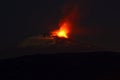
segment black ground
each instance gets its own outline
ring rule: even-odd
[[[0,62],[0,68],[1,78],[5,79],[14,80],[12,79],[19,80],[37,80],[35,79],[44,80],[94,80],[92,79],[99,80],[120,80],[120,54],[116,52],[101,52],[88,52],[66,53],[61,53],[47,54],[43,52],[40,52],[40,51],[37,53],[33,51],[32,53],[28,52],[27,54],[29,53],[32,55],[28,55],[19,57],[10,58],[6,59],[1,59]],[[13,52],[17,54],[18,53],[25,54],[27,53],[24,51],[17,50]],[[12,51],[7,52],[10,53],[14,51]],[[35,53],[37,54],[34,54]]]

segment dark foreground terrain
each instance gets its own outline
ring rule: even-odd
[[[51,53],[48,54],[40,51],[36,52],[32,51],[31,54],[30,52],[20,51],[9,51],[8,49],[7,54],[11,53],[18,54],[18,53],[25,54],[27,53],[28,54],[30,53],[31,55],[26,55],[18,57],[9,58],[5,58],[0,60],[0,75],[1,80],[6,79],[11,80],[15,79],[16,80],[37,80],[35,79],[44,80],[91,80],[95,79],[96,80],[120,80],[120,53],[110,52],[105,51],[85,52],[79,52],[73,53],[75,52],[65,52],[67,53],[62,52],[58,52],[53,54]],[[5,52],[4,53],[5,55]],[[37,54],[34,54],[35,53]]]

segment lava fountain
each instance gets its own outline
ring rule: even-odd
[[[78,10],[79,12],[79,8],[76,2],[68,2],[68,3],[64,5],[62,11],[61,10],[62,16],[59,23],[58,22],[58,26],[59,28],[55,30],[54,29],[51,33],[51,36],[54,36],[59,38],[63,38],[67,39],[70,38],[70,37],[73,33],[74,26],[75,26],[77,21],[79,17],[78,12],[79,14]]]
[[[59,26],[61,27],[57,30],[55,30],[52,32],[52,36],[55,36],[61,38],[70,38],[68,37],[69,31],[69,23],[68,22],[64,22]]]

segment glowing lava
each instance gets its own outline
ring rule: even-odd
[[[60,31],[60,33],[59,31],[57,35],[60,37],[63,37],[68,38],[68,37],[65,32],[66,31]]]
[[[73,31],[72,32],[73,28],[73,25],[74,27],[78,19],[79,15],[78,14],[78,9],[79,11],[78,6],[77,7],[75,2],[75,4],[72,2],[71,1],[69,5],[69,3],[64,5],[62,12],[63,13],[61,17],[59,25],[59,29],[52,31],[52,35],[50,36],[53,36],[61,38],[71,38],[69,36],[71,35]]]
[[[56,30],[52,32],[52,36],[55,36],[63,38],[68,38],[69,28],[68,30],[69,24],[66,22],[64,22],[60,27],[60,29],[58,30]]]

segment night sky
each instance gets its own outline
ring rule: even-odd
[[[76,34],[79,39],[87,41],[98,45],[101,46],[109,48],[111,50],[120,50],[120,9],[119,0],[72,0],[74,1],[70,0],[17,0],[15,1],[4,1],[1,8],[2,15],[0,15],[2,20],[1,27],[1,36],[0,47],[3,48],[13,46],[17,44],[24,39],[28,37],[38,35],[42,33],[46,33],[55,28],[56,28],[58,23],[62,16],[62,12],[63,7],[66,3],[66,6],[70,1],[74,3],[75,3],[76,1],[79,8],[79,12],[80,18],[77,22],[79,23],[75,27],[80,29],[82,27],[86,29],[88,33],[87,35]],[[89,32],[90,30],[90,34]]]

